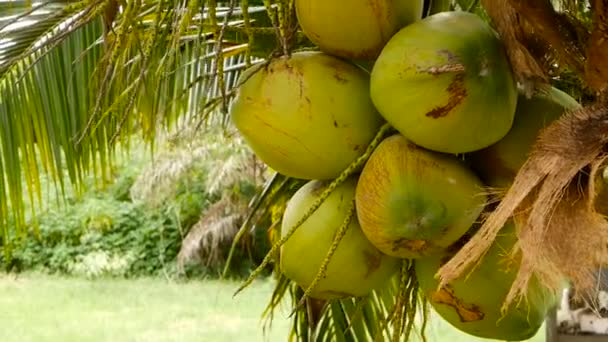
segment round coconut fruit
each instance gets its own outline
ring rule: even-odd
[[[294,178],[323,180],[335,178],[354,160],[363,153],[384,121],[374,108],[369,95],[369,74],[353,64],[319,52],[298,52],[289,57],[276,59],[267,64],[256,65],[246,71],[241,78],[237,96],[231,108],[231,116],[235,125],[257,156],[275,171]]]
[[[451,245],[467,232],[479,216],[487,199],[482,192],[483,184],[474,173],[453,156],[423,149],[408,141],[401,135],[397,134],[386,139],[379,145],[363,168],[357,187],[356,196],[357,214],[363,231],[367,237],[379,250],[388,255],[404,258],[417,258],[435,253]]]
[[[487,253],[472,272],[466,272],[462,277],[439,289],[439,284],[435,276],[442,265],[450,259],[457,251],[459,246],[455,245],[444,253],[417,260],[415,269],[420,288],[436,312],[454,327],[468,334],[484,338],[508,341],[519,341],[528,339],[534,336],[542,325],[549,309],[556,304],[557,298],[536,279],[532,278],[525,293],[526,299],[520,302],[516,301],[503,313],[501,309],[508,293],[517,275],[519,260],[510,254],[516,240],[515,227],[511,220],[502,230]]]
[[[389,123],[409,140],[424,148],[445,153],[461,153],[475,151],[489,146],[504,137],[512,126],[517,100],[517,88],[510,66],[498,36],[491,27],[473,13],[451,11],[435,14],[403,28],[387,43],[374,65],[371,75],[371,97],[379,112]]]
[[[580,108],[580,104],[572,97],[557,88],[552,87],[546,91],[540,92],[529,98],[522,94],[519,98],[513,125],[508,134],[498,142],[485,149],[472,153],[471,160],[473,167],[486,184],[494,187],[505,188],[509,187],[520,169],[527,159],[532,147],[539,135],[541,130],[560,117],[565,111]]]
[[[421,18],[424,4],[423,0],[301,0],[296,0],[295,4],[298,20],[305,35],[323,51],[335,56],[356,60],[372,60],[376,58],[388,40],[401,28]]]
[[[383,254],[368,241],[362,231],[355,216],[350,223],[327,268],[326,275],[313,290],[311,297],[319,299],[331,299],[363,296],[375,289],[385,286],[399,269],[399,260]],[[357,179],[352,177],[336,189],[302,226],[300,226],[281,248],[280,264],[283,274],[304,289],[312,283],[333,242],[335,234],[343,224],[354,201]],[[325,181],[311,181],[298,190],[290,200],[283,215],[282,230],[283,237],[300,220],[325,189],[329,183]]]

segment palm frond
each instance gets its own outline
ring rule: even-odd
[[[419,341],[425,341],[426,323],[428,319],[429,308],[422,295],[415,291],[411,300],[404,309],[402,315],[409,315],[408,322],[411,326],[410,331],[396,330],[397,322],[390,321],[395,311],[400,290],[400,283],[399,276],[394,277],[385,287],[373,291],[365,297],[325,301],[316,299],[307,299],[305,306],[297,307],[305,291],[277,271],[277,284],[263,315],[265,330],[269,330],[275,317],[275,311],[285,304],[290,308],[296,308],[292,314],[292,327],[289,340],[306,341],[401,341],[405,336],[406,340],[414,336]]]
[[[163,149],[157,153],[155,160],[151,165],[145,168],[135,181],[130,190],[130,195],[133,200],[144,202],[153,207],[158,206],[174,196],[179,181],[187,177],[189,173],[195,170],[205,174],[207,182],[205,187],[209,195],[221,195],[222,189],[231,189],[240,182],[244,180],[254,183],[263,183],[267,176],[267,170],[264,164],[257,158],[241,139],[225,135],[223,130],[210,129],[201,132],[197,131],[187,134],[183,131],[178,134],[167,137]]]
[[[223,70],[221,77],[215,72],[218,47],[211,38],[208,23],[210,19],[206,1],[198,2],[199,7],[193,6],[194,2],[134,1],[116,9],[114,24],[109,26],[100,16],[113,4],[113,0],[93,1],[36,3],[15,1],[8,17],[3,17],[0,46],[0,119],[4,129],[0,135],[0,148],[3,152],[0,162],[0,224],[7,233],[10,216],[11,226],[23,227],[25,223],[25,202],[41,204],[40,173],[48,173],[57,186],[64,190],[68,178],[70,185],[79,188],[84,175],[93,172],[103,183],[109,180],[108,172],[117,143],[128,149],[131,135],[139,131],[153,147],[157,135],[171,129],[196,126],[201,128],[204,123],[226,122],[225,117],[210,115],[216,112],[220,95],[234,87],[240,73],[250,62],[244,45],[238,42],[221,44]],[[263,23],[260,7],[252,9],[251,21]],[[243,14],[236,10],[228,25],[242,26],[243,22],[236,19]],[[227,8],[218,8],[216,22],[227,15]],[[226,37],[248,41],[241,34]]]
[[[205,265],[205,266],[218,267],[224,263],[223,246],[229,246],[237,232],[239,227],[245,216],[247,203],[240,196],[230,195],[224,195],[221,199],[209,207],[201,217],[200,221],[194,225],[182,242],[182,246],[177,258],[179,269],[183,272],[185,264],[195,262]]]
[[[10,1],[3,6],[7,6],[7,14],[3,11],[0,20],[0,75],[7,71],[14,64],[20,62],[22,58],[32,55],[37,50],[41,50],[43,43],[43,37],[49,39],[53,36],[53,32],[56,27],[67,19],[71,17],[84,8],[84,4],[72,4],[68,1],[45,1],[38,3],[33,3],[29,1]]]
[[[0,78],[0,120],[3,124],[0,133],[0,147],[2,151],[0,162],[4,177],[0,193],[0,202],[9,203],[4,211],[0,211],[0,224],[7,224],[10,207],[15,215],[18,228],[25,223],[25,214],[23,210],[24,182],[31,204],[36,196],[41,206],[40,172],[44,171],[54,176],[60,187],[64,188],[63,177],[64,166],[72,183],[77,184],[80,176],[96,159],[106,158],[108,151],[103,155],[95,156],[87,152],[87,148],[104,143],[104,135],[89,137],[83,146],[76,146],[72,139],[82,127],[83,117],[87,114],[81,110],[86,107],[90,96],[83,84],[88,83],[95,64],[100,55],[100,49],[95,43],[101,31],[99,23],[93,22],[76,30],[61,44],[61,48],[50,51],[39,51],[16,64],[12,64]]]
[[[143,171],[136,179],[130,190],[130,197],[135,201],[144,202],[152,207],[157,207],[164,203],[173,196],[179,180],[195,167],[202,165],[201,161],[208,160],[209,149],[205,146],[197,146],[193,147],[188,147],[159,154],[153,164],[143,170]]]

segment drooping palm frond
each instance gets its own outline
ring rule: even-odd
[[[225,263],[226,253],[239,229],[248,214],[248,203],[268,177],[268,171],[265,165],[255,156],[242,139],[233,137],[226,131],[218,128],[198,131],[193,128],[168,137],[156,155],[154,162],[145,169],[135,181],[130,191],[131,198],[136,201],[145,203],[151,207],[164,206],[174,198],[189,184],[205,189],[205,196],[210,205],[201,213],[199,221],[191,227],[186,227],[186,233],[177,259],[180,270],[184,271],[186,265],[196,264],[216,270]],[[252,232],[238,247],[243,251],[248,250],[262,232]]]
[[[274,46],[275,38],[264,5],[252,3],[251,7],[221,5],[211,1],[130,1],[120,4],[113,0],[84,0],[79,2],[28,3],[14,2],[6,16],[1,16],[4,37],[0,41],[0,88],[2,92],[0,119],[4,124],[0,144],[3,154],[0,160],[0,224],[5,235],[12,226],[23,227],[25,220],[24,203],[42,202],[39,178],[41,172],[47,172],[61,189],[66,185],[63,170],[67,170],[68,183],[79,187],[85,174],[98,172],[99,180],[106,181],[115,146],[129,147],[129,136],[138,131],[153,147],[156,136],[173,128],[200,127],[206,122],[226,122],[225,115],[218,116],[210,115],[226,108],[226,103],[241,71],[257,60],[255,56],[269,54]],[[247,49],[247,43],[254,40],[269,49]],[[244,28],[252,30],[259,27],[261,33],[248,34]]]
[[[30,2],[10,1],[4,4],[8,10],[0,25],[0,120],[2,127],[0,134],[0,173],[0,224],[5,242],[12,227],[17,227],[17,233],[23,233],[26,216],[24,201],[28,203],[34,215],[36,204],[42,206],[40,175],[43,171],[51,176],[57,187],[64,191],[64,178],[69,178],[72,184],[78,184],[82,174],[99,160],[107,160],[110,149],[101,150],[99,155],[92,154],[90,149],[106,145],[102,135],[89,137],[83,146],[76,147],[72,139],[80,127],[89,96],[89,91],[94,92],[96,88],[82,86],[90,83],[90,77],[102,51],[96,43],[101,33],[101,27],[96,14],[100,6],[99,2],[72,2],[64,1]],[[8,254],[10,250],[9,246],[2,249]]]
[[[157,153],[152,164],[143,170],[130,189],[130,197],[135,200],[144,202],[152,207],[160,205],[173,197],[179,181],[187,176],[189,172],[196,171],[205,173],[206,185],[206,192],[213,196],[221,196],[222,191],[233,187],[241,181],[246,180],[252,183],[263,183],[267,177],[267,168],[252,152],[247,146],[242,139],[232,137],[223,131],[216,128],[197,133],[196,135],[183,133],[165,138],[166,142]]]
[[[212,204],[203,214],[200,221],[193,226],[182,242],[182,246],[178,255],[177,260],[178,268],[183,272],[185,264],[194,262],[209,267],[217,268],[223,265],[225,261],[224,252],[231,243],[245,217],[247,204],[246,200],[238,194],[224,194],[220,200]]]
[[[382,288],[376,289],[365,297],[327,300],[307,298],[301,306],[304,292],[299,286],[287,278],[277,270],[276,277],[277,285],[263,314],[265,331],[271,328],[277,310],[285,308],[281,306],[286,304],[291,311],[292,327],[289,338],[293,341],[398,341],[406,340],[426,341],[426,326],[429,315],[429,307],[422,295],[416,292],[408,294],[406,299],[404,291],[408,292],[408,286],[401,283],[401,276],[397,275]],[[415,290],[412,286],[409,290]]]
[[[22,59],[32,55],[37,51],[41,51],[53,43],[59,33],[55,29],[67,20],[75,21],[86,17],[85,13],[90,13],[91,9],[86,9],[85,2],[57,1],[45,1],[33,3],[29,1],[11,1],[3,2],[0,11],[0,76],[13,65],[19,63]]]
[[[40,181],[40,173],[45,172],[53,176],[60,188],[64,188],[64,168],[73,184],[78,184],[80,175],[86,171],[99,160],[106,160],[110,151],[106,150],[96,156],[90,153],[91,148],[105,144],[106,137],[102,134],[88,137],[84,144],[77,146],[73,143],[73,138],[83,126],[87,114],[81,110],[88,105],[89,91],[95,90],[81,86],[87,83],[101,52],[99,46],[95,44],[101,30],[99,22],[92,22],[76,30],[62,43],[61,48],[50,51],[38,51],[7,69],[0,79],[0,119],[2,126],[0,133],[0,147],[2,151],[0,158],[0,170],[3,175],[0,188],[0,223],[7,234],[8,217],[12,214],[17,228],[24,226],[26,214],[22,209],[26,190],[32,210],[36,201],[42,207]]]

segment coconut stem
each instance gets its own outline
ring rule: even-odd
[[[418,293],[419,285],[415,273],[415,260],[403,259],[401,264],[400,277],[396,301],[387,315],[380,323],[380,328],[374,339],[374,342],[380,341],[383,337],[383,333],[389,323],[394,326],[392,341],[399,341],[401,336],[409,337],[413,329],[418,306]],[[422,302],[422,307],[423,319],[420,334],[422,341],[426,342],[425,330],[427,325],[427,307],[426,302]]]
[[[215,49],[216,55],[215,67],[217,72],[218,80],[218,85],[222,98],[222,113],[228,113],[228,103],[226,91],[225,73],[224,69],[225,59],[223,48],[223,42],[225,31],[236,5],[236,0],[230,0],[228,11],[225,16],[223,24],[219,30],[215,29],[214,32],[214,38],[216,41],[216,45]],[[217,26],[217,18],[211,18],[213,25]],[[211,4],[216,5],[216,0],[211,0]]]
[[[407,315],[406,325],[404,335],[408,337],[413,329],[416,315],[416,311],[418,306],[418,282],[415,276],[415,272],[414,267],[415,262],[412,261],[409,266],[407,271],[409,280],[407,287],[406,299],[409,300],[406,311]]]
[[[279,42],[282,46],[284,48],[283,40],[283,36],[281,35],[280,24],[278,21],[281,17],[279,13],[280,9],[278,8],[273,7],[273,2],[275,1],[268,0],[264,0],[263,2],[267,12],[270,19],[271,24],[275,32],[276,37]]]
[[[407,259],[403,259],[400,270],[400,277],[399,284],[397,289],[398,293],[396,299],[396,301],[393,305],[385,318],[381,320],[380,324],[380,328],[374,339],[374,342],[379,342],[383,336],[383,331],[387,328],[388,324],[395,321],[395,319],[401,315],[404,304],[405,293],[407,282],[407,278],[403,275],[407,274],[403,271],[406,270],[408,261]],[[394,332],[393,340],[398,340],[400,333],[401,332],[395,331]]]
[[[252,30],[251,21],[249,13],[249,0],[241,0],[241,10],[243,19],[244,29],[248,38],[248,42],[247,47],[245,54],[245,59],[246,67],[249,68],[252,63],[251,53],[252,47],[254,43],[254,35]]]
[[[235,296],[247,287],[262,273],[264,269],[271,261],[282,245],[286,243],[299,227],[319,208],[335,189],[361,168],[367,161],[373,152],[383,139],[391,132],[392,128],[387,122],[381,127],[372,141],[368,146],[364,154],[362,155],[353,162],[333,181],[329,185],[315,202],[311,206],[305,214],[294,226],[290,228],[286,235],[273,245],[270,250],[266,255],[261,264],[255,269],[244,283],[238,288],[234,294]]]
[[[404,319],[404,307],[406,306],[406,302],[408,293],[408,267],[409,261],[404,259],[401,265],[400,276],[399,291],[397,300],[395,304],[396,308],[394,317],[392,319],[394,327],[393,342],[398,342],[402,333],[405,324]]]
[[[426,329],[428,325],[428,317],[429,313],[428,298],[425,297],[427,296],[421,296],[422,314],[422,322],[420,330],[420,337],[422,341],[423,342],[427,342],[426,333]]]
[[[306,298],[310,296],[310,295],[314,289],[318,284],[326,275],[326,273],[329,263],[341,241],[345,235],[355,215],[355,204],[354,200],[353,200],[344,221],[337,231],[334,238],[332,245],[329,249],[327,254],[321,265],[317,274],[311,283],[307,288],[303,296],[296,307],[292,313],[296,311],[298,307],[304,305]]]

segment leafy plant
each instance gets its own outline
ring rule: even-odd
[[[9,263],[13,269],[32,269],[93,277],[109,275],[114,276],[164,275],[173,277],[179,274],[215,276],[221,272],[233,238],[247,212],[247,203],[256,193],[265,176],[265,169],[238,140],[228,142],[223,130],[197,139],[180,139],[172,135],[154,162],[143,163],[140,157],[127,162],[115,171],[117,178],[110,186],[93,188],[82,196],[76,195],[67,205],[54,207],[44,214],[35,218],[37,232],[36,239],[24,239],[15,233],[9,242],[13,245],[14,254],[11,260],[0,260]],[[267,236],[261,230],[244,240],[238,256],[240,267],[233,270],[236,276],[243,275],[260,259],[267,247]],[[6,246],[5,240],[0,239],[0,250]],[[182,249],[179,262],[177,256]]]

